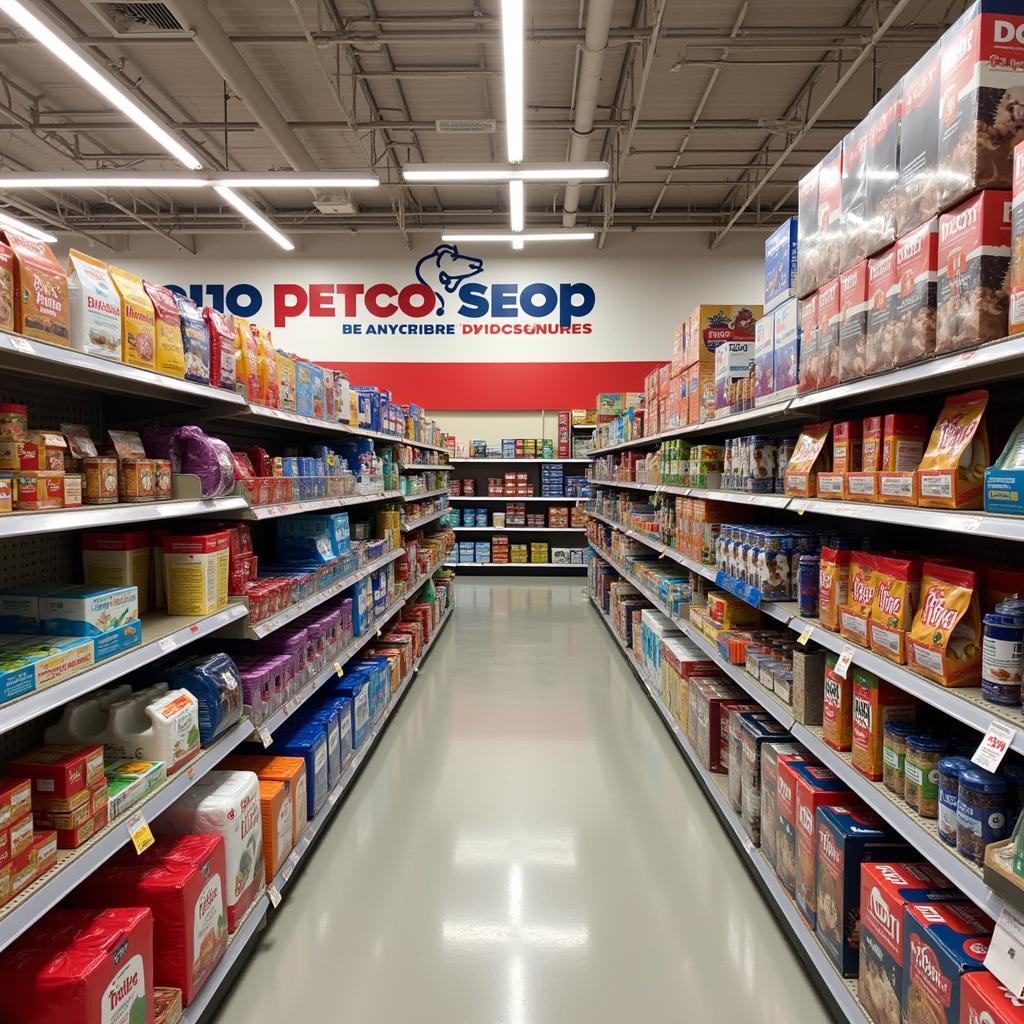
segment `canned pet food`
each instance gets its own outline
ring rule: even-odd
[[[27,406],[16,404],[0,404],[0,439],[10,440],[19,438],[25,435],[28,429],[28,413]]]
[[[83,503],[83,478],[81,474],[73,473],[64,475],[64,507],[68,508],[75,507],[80,507]]]
[[[1014,599],[998,603],[994,612],[985,614],[982,655],[982,693],[985,698],[1000,705],[1020,706],[1022,697],[1022,680],[1024,676],[1024,600]]]
[[[956,755],[941,758],[938,765],[939,775],[938,831],[941,840],[952,847],[957,846],[957,815],[959,784],[960,775],[963,770],[971,768],[972,764],[968,758]]]
[[[173,496],[172,473],[172,465],[170,460],[157,459],[152,461],[154,466],[154,497],[158,500],[169,500]]]
[[[155,476],[154,461],[150,459],[133,459],[120,459],[118,474],[118,499],[124,502],[144,502],[153,500],[155,492]]]
[[[912,734],[907,737],[904,770],[905,781],[904,800],[924,818],[936,819],[938,815],[939,760],[948,752],[949,746],[945,740],[925,734]]]
[[[83,500],[85,504],[111,504],[118,502],[118,459],[106,457],[83,458],[84,484]]]
[[[975,864],[983,865],[986,845],[1004,839],[1007,822],[1007,801],[1008,785],[1005,779],[981,769],[972,767],[961,771],[960,778],[957,817],[957,850]]]

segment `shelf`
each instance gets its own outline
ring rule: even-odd
[[[163,613],[150,613],[142,617],[142,644],[119,655],[102,661],[87,671],[58,683],[53,686],[0,705],[0,735],[70,701],[117,679],[243,618],[246,613],[244,606],[236,604],[207,617],[169,616]]]
[[[389,492],[389,494],[404,502],[424,500],[432,497],[449,494],[448,487],[416,494],[404,494],[400,492]]]
[[[410,533],[424,526],[441,518],[451,510],[447,507],[429,514],[407,522],[403,522],[400,527],[403,534]]]
[[[549,527],[475,527],[457,526],[452,528],[457,532],[482,533],[586,533],[586,528],[580,527],[555,528]]]
[[[320,511],[327,511],[400,498],[402,493],[398,491],[386,491],[370,494],[345,496],[285,503],[263,506],[250,506],[242,499],[234,499],[242,502],[241,506],[234,506],[235,511],[222,515],[226,519],[250,521],[260,521],[282,517]],[[0,519],[0,529],[4,525]]]
[[[484,563],[474,562],[445,562],[445,567],[454,569],[463,568],[504,568],[545,570],[550,569],[587,569],[586,563],[535,563],[531,562],[523,563],[498,563],[488,562]]]
[[[454,468],[450,465],[436,465],[412,463],[400,463],[399,468],[401,472],[425,471],[448,472],[452,472]]]
[[[200,753],[187,765],[174,774],[145,800],[131,807],[85,844],[77,849],[59,851],[57,865],[30,885],[24,892],[10,901],[0,912],[0,949],[5,948],[44,914],[131,840],[125,822],[140,810],[150,823],[251,734],[253,728],[249,719],[243,719],[214,741],[213,745]]]
[[[597,425],[596,423],[578,424],[575,423],[570,425],[572,430],[587,431],[591,431],[595,430]]]
[[[235,631],[229,635],[247,639],[261,639],[337,595],[372,573],[400,557],[404,553],[404,548],[397,548],[366,564],[331,586],[256,624],[250,624],[247,620],[247,607],[243,602],[231,607],[242,607],[242,615],[236,616],[240,621]]]
[[[589,458],[453,458],[449,460],[452,465],[461,464],[469,465],[478,464],[523,464],[527,465],[536,464],[562,464],[566,463],[581,464],[589,464],[593,460]]]
[[[522,502],[577,502],[589,500],[585,497],[548,496],[527,496],[523,497],[511,496],[475,496],[457,495],[451,494],[450,501],[496,501],[517,503]]]
[[[745,858],[765,896],[770,900],[786,925],[787,933],[808,961],[824,986],[829,998],[843,1019],[853,1024],[868,1024],[868,1019],[847,980],[841,977],[815,935],[805,924],[794,902],[785,890],[772,868],[747,834],[740,819],[733,810],[728,800],[726,788],[726,777],[708,772],[698,760],[688,740],[646,677],[642,667],[614,630],[608,618],[591,596],[591,603],[622,652],[663,724],[698,781],[726,829],[740,856]]]

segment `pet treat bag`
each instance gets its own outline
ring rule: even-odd
[[[982,627],[975,573],[969,570],[926,562],[922,569],[920,603],[915,614],[908,641],[908,664],[911,669],[944,686],[979,686],[981,670]]]
[[[988,395],[986,391],[980,390],[947,398],[918,468],[919,503],[924,506],[950,508],[981,508],[984,472],[990,462],[988,441],[984,418]]]

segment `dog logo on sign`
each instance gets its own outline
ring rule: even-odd
[[[464,281],[481,273],[484,267],[483,259],[463,255],[455,245],[445,243],[437,246],[432,252],[419,259],[416,265],[415,274],[418,281],[433,291],[439,301],[435,311],[438,316],[445,314],[445,295],[455,293]]]

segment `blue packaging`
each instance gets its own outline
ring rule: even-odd
[[[141,622],[137,619],[122,624],[116,628],[92,637],[94,661],[98,662],[114,656],[141,644]]]
[[[775,399],[779,400],[796,397],[799,380],[799,366],[801,339],[799,316],[799,299],[791,298],[780,304],[774,311],[774,355]]]
[[[277,520],[277,537],[327,536],[333,557],[340,557],[351,552],[350,527],[348,513],[340,512],[325,514],[306,514]]]
[[[796,296],[795,284],[797,261],[797,218],[789,218],[765,240],[764,278],[764,312],[768,312],[785,300]]]
[[[755,324],[754,360],[755,366],[755,404],[766,404],[775,399],[775,320],[773,312],[766,312]]]
[[[242,684],[239,672],[232,658],[223,653],[194,657],[172,667],[167,674],[167,681],[172,689],[186,689],[196,697],[198,704],[200,735],[201,743],[206,747],[216,736],[241,719],[242,709]]]
[[[317,708],[307,720],[323,725],[326,731],[328,756],[328,784],[330,789],[334,788],[340,780],[342,769],[340,737],[340,729],[336,708]]]
[[[307,818],[312,819],[324,805],[329,791],[328,746],[326,727],[318,722],[308,722],[299,725],[292,731],[276,736],[271,751],[282,756],[301,757],[305,761],[306,773]]]
[[[339,730],[339,755],[341,770],[344,771],[348,766],[351,760],[353,752],[351,710],[351,699],[346,697],[328,695],[320,704],[321,709],[333,713],[337,718]]]
[[[372,595],[371,582],[369,578],[365,578],[356,582],[351,589],[353,636],[361,636],[367,630],[372,619]]]
[[[351,729],[351,739],[353,750],[358,749],[365,740],[369,730],[371,720],[369,710],[369,672],[362,676],[354,671],[331,687],[330,691],[333,695],[347,698],[349,702]]]

